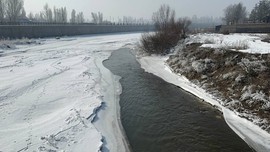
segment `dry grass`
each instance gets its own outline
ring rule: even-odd
[[[270,43],[270,34],[268,34],[264,37],[262,37],[264,38],[260,41]]]
[[[245,50],[249,48],[248,43],[247,41],[239,40],[231,44],[227,43],[224,44],[226,45],[222,47],[223,49],[228,50]]]
[[[213,38],[208,38],[204,40],[204,44],[215,44],[215,39]]]

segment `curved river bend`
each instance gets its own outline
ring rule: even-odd
[[[147,73],[142,69],[132,53],[127,49],[119,49],[121,50],[114,51],[109,59],[103,62],[106,67],[111,70],[114,74],[123,77],[120,81],[123,89],[120,97],[121,115],[121,120],[129,141],[134,152],[247,152],[252,151],[246,143],[229,128],[218,111],[207,104],[200,102],[199,99],[175,86],[166,82],[160,78],[151,74]]]

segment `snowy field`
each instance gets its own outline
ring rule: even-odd
[[[139,61],[143,69],[148,72],[156,75],[168,82],[176,85],[191,93],[205,101],[211,104],[223,112],[223,115],[228,125],[247,143],[254,149],[259,152],[270,152],[270,134],[260,128],[260,127],[245,119],[240,117],[234,112],[224,107],[220,104],[221,102],[212,95],[208,93],[203,89],[190,82],[186,77],[173,73],[169,66],[165,64],[165,63],[169,56],[162,57],[158,56],[148,56],[144,57],[138,57],[138,61]],[[268,53],[270,50],[270,44],[265,42],[261,42],[261,40],[265,35],[257,34],[259,35],[241,34],[224,35],[218,34],[198,34],[191,36],[187,43],[193,43],[195,42],[200,43],[204,43],[202,47],[222,48],[225,47],[238,45],[239,41],[244,41],[248,44],[248,48],[244,50],[235,50],[250,53]]]
[[[77,151],[98,152],[103,145],[112,151],[127,151],[125,142],[121,127],[118,121],[119,117],[116,108],[118,104],[118,100],[115,96],[115,92],[119,94],[121,90],[114,76],[108,70],[103,67],[102,62],[109,57],[112,51],[125,46],[133,46],[138,40],[141,34],[121,34],[119,35],[105,35],[70,37],[58,39],[41,39],[39,44],[17,45],[13,46],[14,48],[5,48],[0,50],[0,143],[0,151],[6,152],[29,151]],[[105,103],[107,111],[111,112],[110,115],[100,114],[97,121],[95,118],[97,110]]]
[[[32,41],[28,44],[28,40],[25,42],[11,42],[0,44],[0,147],[0,152],[35,151],[63,151],[67,152],[78,151],[96,152],[101,150],[101,146],[103,151],[109,150],[113,152],[124,152],[129,150],[119,121],[120,119],[118,102],[121,91],[121,87],[119,83],[119,77],[114,76],[111,72],[102,65],[102,61],[106,60],[110,55],[112,51],[124,47],[134,47],[140,38],[140,34],[121,34],[119,35],[101,35],[91,36],[69,37],[58,39],[40,39]],[[166,57],[151,56],[149,57],[143,57],[138,59],[145,70],[158,76],[169,82],[177,85],[219,108],[223,113],[226,121],[231,128],[252,147],[258,151],[262,152],[266,152],[270,151],[270,135],[255,125],[245,119],[239,117],[233,112],[221,106],[215,98],[197,86],[189,82],[185,77],[174,74],[165,64]],[[191,38],[194,42],[209,42],[202,47],[226,47],[241,44],[249,47],[247,49],[238,51],[254,53],[268,53],[269,44],[265,42],[261,42],[262,37],[267,35],[252,35],[236,34],[230,35],[208,34],[192,35]],[[95,114],[99,111],[98,115]]]
[[[199,43],[203,43],[202,47],[220,48],[231,49],[236,48],[240,49],[236,51],[238,51],[248,53],[258,53],[263,54],[270,53],[270,43],[260,41],[266,38],[270,39],[270,36],[266,34],[232,34],[228,35],[218,34],[196,34],[190,36],[190,43],[194,43],[195,42]]]

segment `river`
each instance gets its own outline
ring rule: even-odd
[[[121,120],[133,152],[220,152],[248,152],[252,150],[246,143],[231,130],[224,120],[221,113],[206,103],[202,102],[194,96],[184,91],[180,88],[166,82],[160,78],[144,71],[140,66],[135,57],[129,50],[124,48],[113,52],[111,57],[102,63],[116,75],[121,76],[122,93],[120,97],[121,115]]]

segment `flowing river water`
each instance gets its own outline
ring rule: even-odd
[[[133,152],[248,152],[252,150],[244,141],[233,132],[225,122],[221,113],[206,103],[201,102],[199,99],[177,87],[164,81],[160,78],[144,71],[136,60],[135,56],[127,49],[121,49],[113,52],[111,57],[103,63],[104,65],[116,75],[121,76],[122,93],[120,97],[121,115],[121,120]]]

